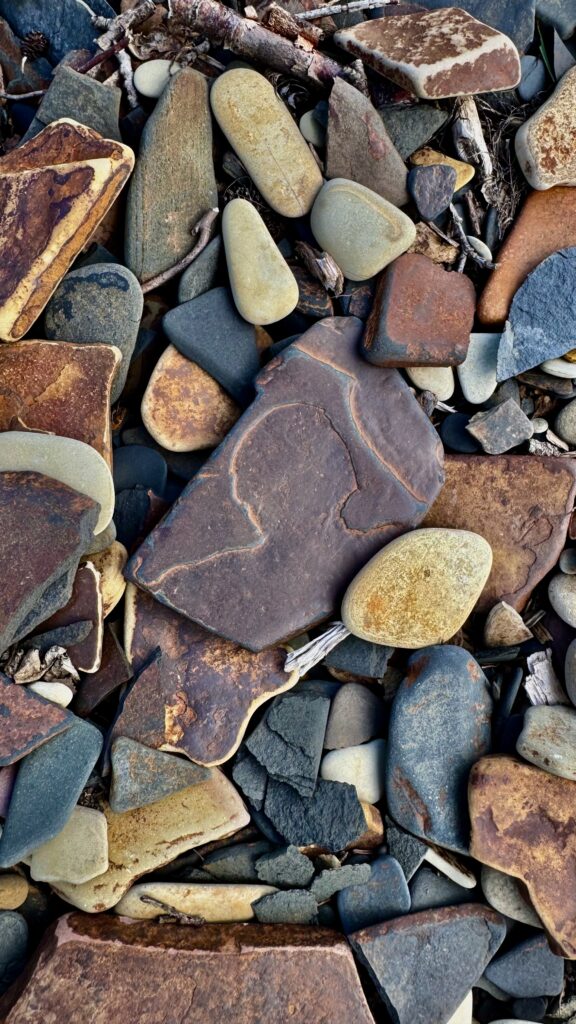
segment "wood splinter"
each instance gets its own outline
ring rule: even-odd
[[[145,294],[163,285],[184,271],[200,254],[209,242],[213,224],[217,217],[219,212],[218,208],[212,208],[205,213],[191,230],[192,236],[199,235],[198,240],[191,251],[173,266],[152,278],[142,284],[142,292]]]

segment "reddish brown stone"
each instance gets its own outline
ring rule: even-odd
[[[362,347],[368,361],[379,366],[449,366],[461,363],[465,360],[474,319],[475,303],[475,291],[472,282],[465,275],[448,272],[425,256],[414,253],[405,253],[392,263],[381,275],[370,316],[367,322]]]
[[[501,599],[520,612],[525,606],[534,588],[555,564],[565,544],[567,530],[576,494],[576,470],[572,463],[562,458],[530,456],[471,456],[455,455],[446,457],[446,485],[422,524],[428,527],[443,527],[468,530],[483,536],[493,548],[493,565],[488,581],[476,606],[476,611],[487,611]]]
[[[0,766],[12,764],[46,741],[68,728],[74,720],[73,715],[61,707],[44,699],[24,686],[15,683],[0,672],[0,720],[2,724],[0,731]]]
[[[42,633],[60,627],[83,621],[92,621],[93,628],[85,639],[69,647],[68,654],[78,671],[95,672],[100,664],[103,633],[103,617],[102,600],[99,584],[99,574],[89,562],[80,566],[75,576],[71,596],[67,603],[53,615],[42,623],[35,632]]]
[[[253,650],[260,650],[327,618],[334,612],[349,581],[383,544],[419,523],[442,485],[442,453],[437,434],[396,370],[375,372],[356,352],[363,324],[354,318],[334,318],[317,323],[257,377],[258,396],[234,429],[129,563],[126,576],[172,607],[211,630]]]
[[[105,625],[100,666],[96,672],[88,675],[82,674],[72,706],[72,710],[78,715],[82,717],[89,715],[92,711],[97,706],[119,687],[130,680],[132,676],[132,671],[126,657],[123,649],[110,626]]]
[[[0,1015],[5,1024],[45,1024],[49,1020],[81,1021],[89,1010],[91,1024],[140,1024],[164,1021],[185,1024],[232,1021],[236,1024],[312,1024],[374,1024],[345,938],[328,930],[311,927],[251,925],[206,925],[199,929],[147,922],[131,922],[106,915],[92,916],[74,913],[60,919],[49,929],[25,974],[0,1001]]]

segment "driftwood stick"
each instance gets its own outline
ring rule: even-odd
[[[450,203],[449,209],[452,216],[454,225],[456,229],[461,248],[461,260],[458,268],[458,272],[462,273],[468,256],[485,269],[494,269],[496,264],[483,257],[476,251],[467,238],[462,220],[453,203]]]
[[[305,242],[296,242],[294,246],[296,256],[300,259],[309,273],[317,279],[326,290],[337,296],[342,294],[344,287],[344,275],[332,257],[324,251],[317,250]]]
[[[385,6],[398,4],[400,0],[350,0],[350,2],[346,2],[327,4],[325,6],[302,12],[296,15],[297,20],[304,21],[317,19],[336,14],[345,13]]]
[[[264,11],[260,20],[262,25],[279,35],[292,40],[304,39],[313,46],[317,46],[322,39],[324,34],[320,28],[312,25],[302,24],[292,15],[275,3],[271,3]]]
[[[172,267],[142,284],[142,292],[145,294],[163,285],[186,269],[199,255],[209,242],[212,226],[218,215],[218,208],[213,208],[203,215],[191,231],[192,236],[199,235],[198,240],[192,250]]]

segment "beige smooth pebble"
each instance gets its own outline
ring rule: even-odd
[[[226,923],[251,921],[254,917],[252,903],[264,896],[274,893],[278,890],[270,885],[254,884],[221,884],[199,883],[194,884],[170,882],[149,882],[135,885],[124,895],[114,909],[117,914],[136,919],[147,920],[153,919],[170,912],[142,900],[142,896],[149,896],[184,914],[203,918],[208,923]]]
[[[299,298],[299,288],[295,277],[274,241],[262,218],[254,206],[245,199],[237,198],[226,205],[222,219],[222,231],[231,289],[238,312],[247,321],[256,325],[265,325],[277,322],[290,314],[297,305]]]

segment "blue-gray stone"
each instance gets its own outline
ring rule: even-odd
[[[232,777],[237,786],[241,789],[244,795],[254,809],[260,811],[264,804],[268,776],[264,767],[250,754],[246,748],[242,746],[235,760],[232,770]]]
[[[525,51],[533,40],[535,28],[535,0],[476,0],[459,0],[458,6],[467,11],[479,20],[497,29],[512,39],[521,53]],[[436,9],[448,6],[447,0],[419,0],[420,5],[428,9]],[[557,5],[564,0],[556,0]],[[538,6],[542,0],[537,0]],[[548,4],[548,0],[543,1]]]
[[[240,843],[220,849],[214,851],[205,856],[203,864],[204,872],[208,874],[210,880],[216,879],[221,882],[242,884],[249,883],[258,883],[260,879],[257,867],[262,857],[269,853],[271,846],[265,839],[249,843]]]
[[[22,971],[26,963],[28,951],[28,926],[26,920],[21,914],[14,911],[2,911],[0,915],[0,994],[5,992]]]
[[[547,79],[547,74],[545,66],[542,60],[533,55],[526,55],[521,58],[521,71],[522,77],[517,89],[520,99],[526,102],[533,98],[546,87]]]
[[[366,819],[354,787],[348,784],[319,779],[312,797],[304,798],[289,785],[270,779],[267,787],[264,808],[265,815],[287,843],[297,846],[317,846],[329,852],[341,851],[361,837],[366,831]]]
[[[486,968],[485,978],[510,996],[526,998],[541,996],[551,996],[559,994],[562,990],[564,981],[564,959],[552,952],[545,936],[540,931],[514,947],[496,959]]]
[[[61,118],[70,118],[100,133],[104,138],[121,141],[118,120],[122,93],[119,87],[105,85],[90,77],[79,73],[66,65],[61,65],[56,70],[50,85],[22,142],[28,141],[42,131],[44,127]]]
[[[315,898],[309,891],[300,889],[292,889],[263,896],[252,904],[256,918],[260,923],[269,924],[315,924],[317,920],[318,908]]]
[[[254,394],[253,382],[261,367],[254,327],[239,316],[227,288],[221,287],[204,293],[174,308],[164,316],[162,323],[165,334],[175,347],[185,356],[199,365],[216,380],[242,405],[250,402]]]
[[[456,182],[456,172],[454,168],[445,164],[437,164],[428,166],[415,166],[409,172],[407,180],[408,193],[415,204],[420,217],[425,220],[434,220],[446,211],[452,199]]]
[[[189,267],[185,270],[180,279],[178,287],[178,303],[182,304],[195,298],[213,288],[216,282],[219,267],[222,257],[222,236],[216,236],[207,245]]]
[[[307,887],[314,876],[314,867],[310,859],[302,853],[294,846],[287,846],[265,854],[258,859],[255,866],[256,880],[281,888]]]
[[[404,161],[426,143],[444,124],[448,117],[448,112],[429,104],[422,103],[411,107],[388,107],[379,111],[389,136]],[[437,6],[443,6],[442,2]]]
[[[424,860],[428,849],[427,845],[401,828],[386,815],[385,820],[385,833],[389,853],[400,865],[408,883]]]
[[[350,886],[367,884],[371,876],[371,867],[369,863],[350,863],[337,868],[327,868],[319,873],[310,886],[310,890],[318,902],[326,901],[336,894]]]
[[[576,28],[576,0],[536,0],[536,13],[540,21],[546,24],[553,26],[558,32],[562,39],[567,39],[572,36]]]
[[[554,253],[541,262],[527,277],[514,296],[498,352],[497,379],[501,381],[533,368],[547,360],[561,356],[574,347],[574,323],[576,319],[576,291],[573,286],[576,270],[576,247],[570,247]]]
[[[439,429],[440,436],[444,446],[456,452],[464,454],[471,454],[481,451],[481,447],[472,435],[466,429],[470,421],[470,417],[463,413],[453,413],[446,416]]]
[[[126,490],[139,485],[153,490],[156,495],[163,495],[166,486],[168,470],[166,461],[161,453],[155,449],[136,444],[137,445],[124,445],[113,450],[113,478],[116,491]]]
[[[448,645],[436,645],[417,651],[408,660],[407,673],[394,698],[390,719],[386,782],[388,812],[402,827],[428,841],[464,854],[468,852],[470,827],[468,813],[467,789],[469,772],[476,761],[490,750],[492,701],[487,680],[476,660],[464,648]]]
[[[472,890],[464,888],[442,874],[437,873],[430,868],[423,866],[417,872],[410,883],[411,905],[412,912],[472,902],[477,898],[476,889]]]
[[[117,346],[122,354],[122,360],[117,370],[112,390],[112,401],[117,401],[123,389],[138,335],[143,307],[143,296],[140,284],[132,272],[122,265],[99,263],[70,271],[63,279],[49,302],[45,312],[45,338],[78,343],[106,343]]]
[[[137,808],[142,808],[169,795],[194,785],[210,777],[210,771],[202,766],[174,754],[149,748],[134,740],[123,736],[119,736],[113,741],[111,755],[112,779],[110,791],[110,805],[113,811],[121,813]]]
[[[46,36],[49,41],[48,56],[52,63],[57,63],[72,49],[87,49],[95,51],[95,40],[104,30],[93,27],[91,13],[108,18],[116,18],[116,11],[104,0],[85,0],[81,3],[75,0],[0,0],[0,15],[6,19],[15,33],[21,38],[32,32],[40,32]]]
[[[571,68],[576,64],[576,61],[571,49],[562,40],[556,30],[553,30],[553,68],[555,77],[557,81]]]
[[[19,862],[36,848],[54,837],[64,828],[100,755],[103,741],[100,731],[89,722],[76,719],[66,732],[46,742],[24,758],[19,767],[0,843],[0,867],[7,868]]]
[[[311,796],[317,780],[330,704],[328,699],[310,692],[298,693],[291,692],[276,698],[268,708],[264,716],[245,742],[246,748],[266,770],[268,775],[281,782],[286,782],[304,796]]]
[[[395,652],[393,648],[370,642],[354,636],[349,636],[332,650],[323,661],[326,667],[335,669],[360,678],[378,679],[384,675],[390,656]]]
[[[548,999],[544,997],[533,997],[528,999],[515,999],[512,1004],[512,1009],[514,1016],[517,1020],[522,1020],[536,1022],[542,1021],[546,1014],[548,1006]]]
[[[369,880],[362,884],[354,884],[338,892],[337,905],[343,929],[347,934],[405,914],[410,910],[411,902],[410,894],[405,876],[399,863],[393,856],[383,855],[372,862]]]

